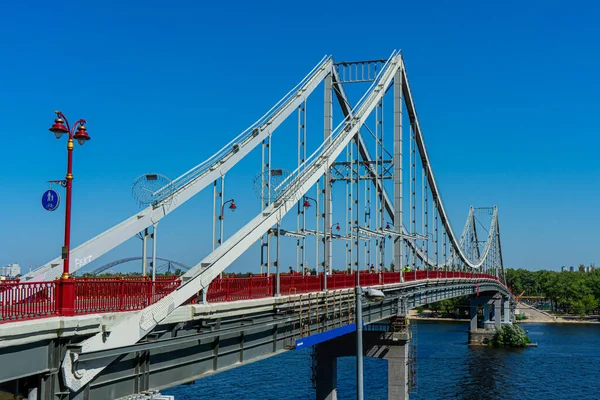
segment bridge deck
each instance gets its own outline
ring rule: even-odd
[[[155,282],[143,278],[125,279],[75,279],[75,314],[79,315],[140,310],[154,303],[178,288],[182,282],[177,276],[163,277]],[[13,282],[0,284],[0,324],[62,315],[57,299],[59,287],[56,282]],[[215,279],[209,286],[207,297],[209,303],[227,302],[272,297],[276,292],[276,276],[255,275],[247,277],[228,277]],[[359,276],[355,273],[349,274],[340,273],[328,275],[326,279],[323,274],[305,276],[284,274],[280,275],[280,295],[287,295],[322,292],[325,288],[331,290],[351,288],[357,285]],[[428,279],[487,278],[498,280],[495,276],[454,271],[440,271],[427,270],[401,273],[405,282]],[[360,286],[388,285],[401,282],[400,272],[360,272]],[[199,302],[199,296],[195,296],[187,302],[193,304]]]
[[[79,360],[87,362],[102,362],[118,357],[103,373],[88,386],[90,398],[116,398],[151,389],[159,390],[274,355],[293,348],[297,340],[353,323],[355,316],[355,301],[353,288],[235,300],[242,295],[236,284],[247,278],[229,278],[229,301],[212,302],[205,304],[188,304],[178,308],[166,318],[146,337],[136,344],[95,352],[81,354]],[[42,386],[42,393],[55,393],[58,387],[60,365],[68,346],[78,346],[87,338],[102,332],[112,333],[117,325],[138,311],[103,313],[65,317],[41,318],[0,325],[0,364],[12,362],[12,368],[0,371],[0,383],[38,374],[45,376]],[[381,274],[363,274],[360,281],[384,291],[386,298],[379,303],[363,303],[363,320],[366,325],[397,315],[405,315],[409,309],[433,302],[458,296],[501,291],[507,293],[507,288],[492,275],[419,271],[404,274],[405,282],[388,282],[388,276]],[[308,276],[289,281],[319,280],[322,276]],[[251,297],[264,295],[254,291]],[[15,353],[19,354],[18,362],[14,363]],[[252,289],[248,286],[241,286],[248,292]],[[217,282],[226,288],[228,283]],[[351,279],[345,284],[353,285]]]

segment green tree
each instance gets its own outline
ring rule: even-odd
[[[493,346],[498,347],[525,347],[531,342],[529,338],[525,333],[521,327],[515,324],[507,324],[502,326],[502,328],[496,330],[496,333],[491,342]]]
[[[593,294],[586,294],[581,301],[584,312],[586,315],[591,313],[593,311],[598,307],[598,301],[594,296]]]

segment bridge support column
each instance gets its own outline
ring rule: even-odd
[[[490,320],[490,304],[488,303],[484,303],[483,314],[483,316],[484,324]]]
[[[391,338],[392,344],[386,345],[389,349],[387,353],[383,358],[388,361],[388,400],[404,400],[409,398],[408,390],[409,384],[409,342],[410,336],[405,333],[400,333],[396,332],[391,334]]]
[[[501,299],[497,298],[496,300],[495,298],[493,302],[494,306],[494,322],[495,328],[501,329]]]
[[[495,323],[489,319],[493,319],[490,315],[490,311],[494,311],[491,305],[496,303],[496,299],[488,295],[482,295],[478,296],[470,296],[470,322],[468,340],[468,345],[486,345],[492,338],[494,334]],[[478,328],[477,313],[477,306],[483,305],[483,314],[484,320],[482,329]],[[500,310],[499,308],[494,314],[498,314]]]
[[[363,355],[388,360],[388,400],[405,400],[409,398],[410,356],[410,334],[404,319],[392,319],[389,325],[369,325],[363,333]],[[313,377],[315,384],[317,400],[337,400],[337,357],[356,356],[356,334],[352,333],[315,345],[313,353]]]
[[[316,400],[337,400],[337,356],[333,355],[327,351],[327,343],[322,343],[315,346],[313,354],[313,370],[316,389]]]
[[[470,328],[469,326],[470,331],[476,331],[477,329],[477,307],[478,301],[477,303],[476,299],[471,297],[470,300],[469,314],[470,322]]]
[[[510,324],[512,323],[511,316],[510,305],[510,301],[509,297],[505,296],[504,295],[502,299],[503,303],[504,313],[503,323],[506,324]]]

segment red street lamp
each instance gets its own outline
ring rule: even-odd
[[[226,201],[222,204],[221,211],[220,216],[219,214],[220,228],[219,235],[218,244],[221,245],[223,241],[224,231],[224,209],[227,204],[230,203],[229,207],[228,207],[231,212],[234,212],[237,208],[234,198],[231,199]],[[220,278],[222,278],[224,273],[220,273]],[[215,240],[212,241],[215,242]]]
[[[63,113],[59,111],[55,111],[56,117],[53,124],[49,130],[54,133],[55,137],[59,140],[64,134],[68,134],[68,139],[67,148],[68,152],[67,173],[65,178],[66,194],[65,228],[64,239],[64,245],[62,249],[63,267],[63,272],[61,276],[61,280],[65,280],[69,278],[70,233],[71,223],[71,205],[72,183],[73,178],[72,169],[72,154],[74,146],[73,138],[81,145],[90,139],[85,126],[86,122],[84,119],[80,119],[71,127]]]
[[[225,218],[224,217],[224,208],[226,204],[231,203],[229,207],[228,207],[230,211],[234,212],[237,208],[236,204],[235,206],[235,201],[233,198],[223,203],[221,211],[221,219]]]
[[[332,225],[330,229],[331,235],[332,235],[333,228],[335,227],[336,231],[340,231],[341,227],[340,229],[340,224],[338,223],[336,223]]]
[[[220,224],[220,236],[218,240],[219,245],[222,244],[223,233],[224,227],[224,209],[226,205],[230,203],[229,207],[228,207],[231,212],[234,212],[237,208],[236,203],[235,205],[235,201],[233,198],[228,200],[223,203],[221,208],[221,212],[219,216]]]

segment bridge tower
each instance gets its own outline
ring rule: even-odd
[[[60,256],[23,277],[22,281],[0,286],[0,317],[7,327],[0,330],[0,348],[10,347],[27,361],[17,365],[12,354],[0,351],[0,362],[12,367],[0,370],[0,382],[19,382],[24,376],[39,379],[40,398],[47,400],[113,398],[185,383],[237,366],[296,348],[305,339],[354,325],[356,319],[364,321],[363,355],[389,360],[389,399],[407,398],[410,334],[395,316],[404,317],[408,309],[457,296],[473,296],[472,331],[477,331],[477,309],[481,304],[499,325],[501,313],[510,314],[506,299],[493,295],[497,292],[509,295],[504,278],[496,207],[486,210],[493,217],[485,244],[481,249],[476,230],[476,209],[471,208],[462,236],[455,235],[441,199],[417,115],[401,53],[395,50],[388,59],[334,63],[332,56],[325,56],[306,77],[266,114],[209,158],[164,186],[148,192],[151,198],[142,210],[71,250],[72,273],[142,232],[142,240],[150,238],[148,230],[203,190],[213,190],[211,250],[175,280],[122,279],[108,283],[91,280],[74,280],[76,317],[65,316],[54,300],[61,289],[53,283],[62,262]],[[224,177],[233,182],[234,170],[259,152],[261,161],[259,182],[260,206],[244,225],[224,236],[224,208],[232,199],[225,201]],[[336,358],[355,355],[355,334],[350,334],[315,345],[315,366],[318,398],[336,399]],[[321,83],[325,87],[323,112],[314,153],[307,155],[307,108],[307,100]],[[223,272],[255,245],[260,244],[261,260],[247,278],[229,277]],[[297,111],[298,138],[297,161],[289,146],[280,146],[278,128]],[[364,316],[356,318],[355,296],[361,287],[375,287],[385,298],[359,308]],[[281,258],[294,253],[285,244],[286,236],[296,243],[296,273],[281,271]],[[392,96],[392,134],[384,134],[384,113]],[[409,143],[408,172],[403,166],[403,127]],[[282,155],[282,169],[274,169],[272,155]],[[314,243],[314,252],[308,262],[305,245]],[[328,269],[343,266],[345,271],[331,275]],[[332,109],[334,94],[342,114]],[[314,273],[303,275],[309,262]],[[332,124],[335,115],[344,117],[338,124]],[[285,216],[293,216],[296,232]],[[295,171],[283,174],[283,167],[293,167]],[[143,249],[142,264],[147,264],[147,254]],[[360,91],[360,84],[370,85],[366,91]],[[354,105],[349,101],[364,93]],[[411,181],[403,186],[403,175]]]

